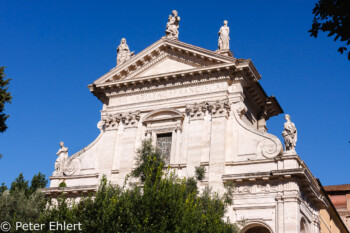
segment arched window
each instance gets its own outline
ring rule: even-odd
[[[241,233],[273,233],[265,223],[256,222],[258,223],[251,223],[246,226],[242,229]]]
[[[255,227],[249,229],[244,233],[270,233],[270,232],[267,228],[259,226]]]
[[[143,117],[142,121],[144,126],[146,126],[146,137],[152,138],[155,145],[162,153],[164,157],[166,164],[172,164],[176,163],[180,154],[180,144],[181,138],[182,124],[184,116],[180,111],[173,109],[159,109],[149,113]]]
[[[307,228],[307,224],[304,218],[302,218],[300,222],[300,233],[307,233],[308,232]]]

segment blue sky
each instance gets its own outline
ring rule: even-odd
[[[59,141],[64,141],[71,155],[90,143],[99,134],[96,125],[100,118],[101,103],[89,91],[87,86],[115,66],[116,48],[121,38],[126,37],[131,50],[137,53],[163,36],[168,16],[174,8],[178,11],[181,18],[179,40],[211,50],[217,49],[217,33],[224,19],[228,20],[231,31],[231,49],[237,58],[251,58],[262,77],[261,83],[268,95],[275,95],[285,112],[290,114],[298,129],[297,152],[313,173],[325,185],[350,183],[349,168],[350,155],[349,108],[350,64],[345,55],[341,55],[336,51],[339,45],[322,34],[316,39],[309,37],[308,31],[312,22],[312,9],[316,1],[307,0],[277,1],[179,1],[96,1],[64,0],[56,1],[34,0],[1,0],[0,5],[0,66],[6,66],[6,76],[12,79],[10,87],[13,97],[13,103],[6,106],[6,113],[11,115],[7,122],[9,129],[0,136],[0,153],[4,155],[0,162],[0,183],[4,182],[8,185],[22,172],[28,180],[37,172],[43,172],[47,177],[52,174]],[[284,119],[282,115],[268,120],[269,132],[281,137]]]

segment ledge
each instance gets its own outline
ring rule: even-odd
[[[56,179],[63,180],[71,179],[84,178],[92,178],[97,177],[100,175],[97,173],[93,174],[83,174],[79,175],[63,176],[50,176],[49,179],[52,180],[58,180]]]

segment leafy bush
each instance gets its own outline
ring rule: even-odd
[[[176,176],[174,172],[164,169],[164,165],[161,154],[152,145],[150,140],[144,142],[138,153],[139,157],[138,166],[131,175],[139,179],[140,183],[136,185],[134,184],[125,185],[122,187],[109,184],[105,177],[101,180],[100,186],[94,197],[83,198],[77,203],[72,202],[67,198],[63,196],[58,198],[58,204],[52,203],[50,207],[45,210],[41,217],[41,221],[45,223],[52,221],[77,223],[78,222],[82,223],[83,232],[192,232],[238,232],[236,225],[230,224],[223,221],[226,205],[223,198],[221,198],[207,189],[200,196],[197,187],[197,181],[193,178],[181,179]]]

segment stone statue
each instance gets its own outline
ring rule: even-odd
[[[166,26],[167,28],[165,32],[166,34],[166,38],[173,38],[178,39],[179,34],[179,30],[178,32],[180,17],[178,16],[178,12],[175,10],[173,10],[172,13],[172,15],[169,15],[168,22]]]
[[[68,148],[64,146],[64,142],[60,142],[59,144],[61,148],[60,148],[56,154],[59,157],[56,159],[55,166],[55,170],[54,174],[57,175],[62,175],[64,174],[64,170],[68,159]]]
[[[224,24],[220,29],[219,34],[218,32],[219,37],[218,46],[219,50],[229,50],[229,42],[230,38],[229,37],[229,33],[230,31],[228,25],[227,27],[228,21],[226,20],[224,20]]]
[[[291,119],[290,115],[286,114],[285,117],[286,122],[284,124],[284,130],[282,133],[283,138],[284,136],[285,150],[288,151],[295,151],[296,144],[297,140],[297,130],[293,122],[291,122]]]
[[[130,52],[129,47],[126,43],[126,39],[124,38],[122,38],[120,44],[117,48],[117,65],[118,65],[122,64],[130,59],[134,54],[134,52]]]

